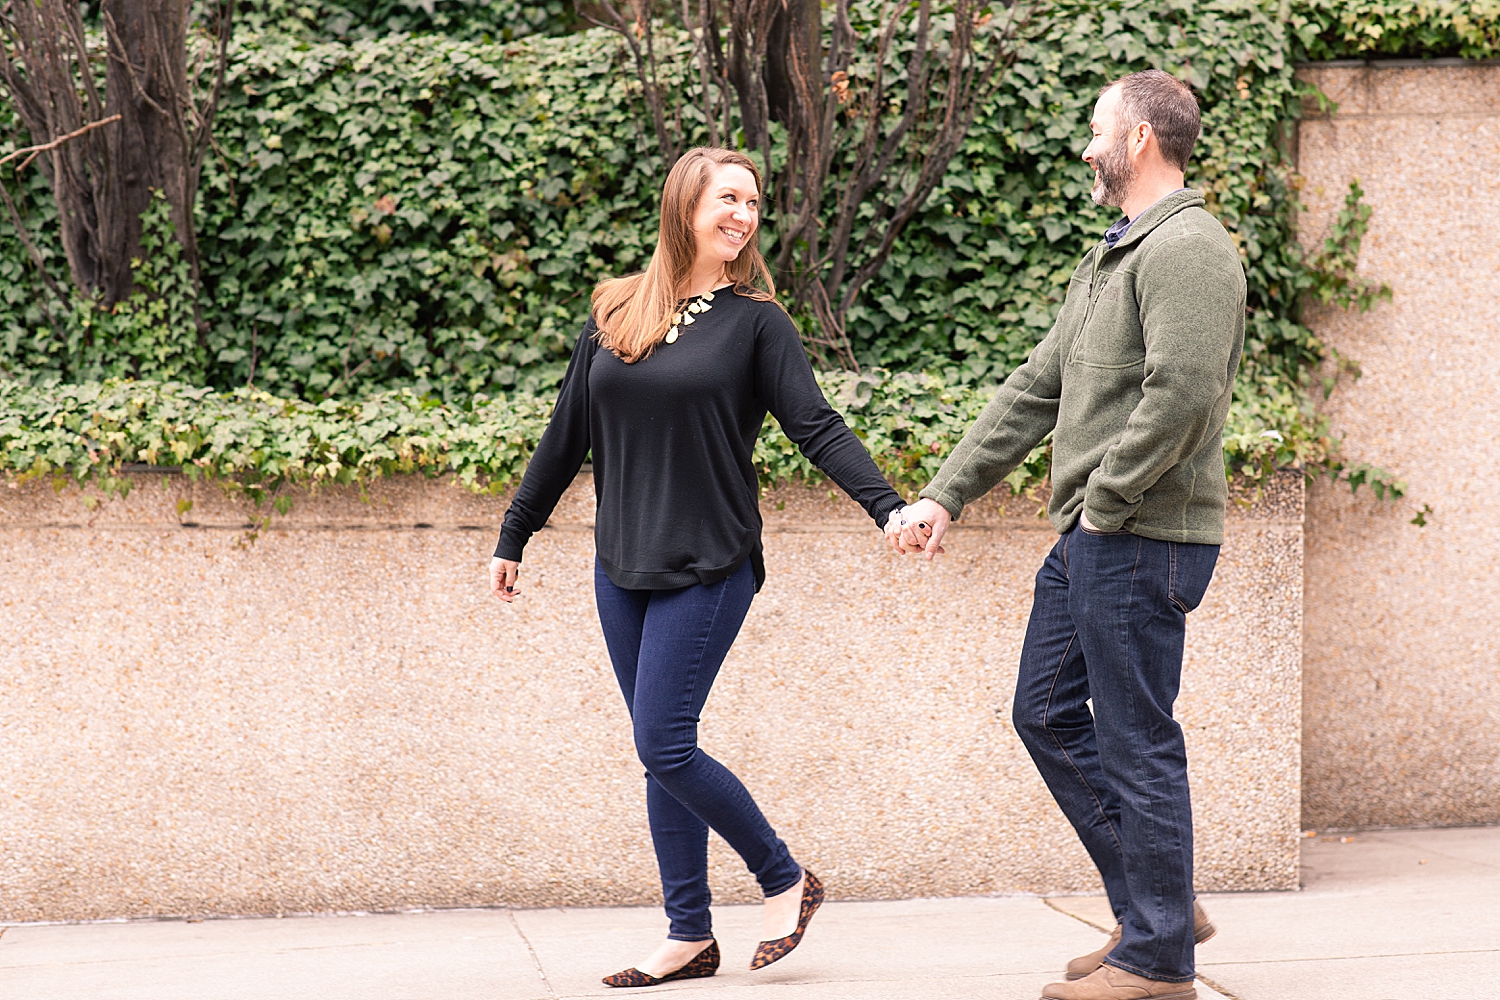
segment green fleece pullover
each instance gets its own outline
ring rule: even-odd
[[[1222,225],[1204,210],[1200,193],[1184,189],[1166,197],[1138,216],[1114,248],[1096,245],[1073,274],[1062,310],[1048,335],[1009,377],[921,495],[936,500],[957,520],[964,507],[996,486],[1051,431],[1053,442],[1049,518],[1059,534],[1071,530],[1082,508],[1093,527],[1168,541],[1221,544],[1227,493],[1221,436],[1242,351],[1247,287],[1238,253]]]

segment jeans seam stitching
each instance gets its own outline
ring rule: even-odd
[[[1185,615],[1190,613],[1185,601],[1179,600],[1178,593],[1179,548],[1176,542],[1169,542],[1169,567],[1168,599],[1173,604]]]
[[[1152,869],[1156,876],[1153,888],[1157,903],[1164,902],[1165,896],[1161,874],[1162,866],[1156,863],[1161,854],[1160,845],[1156,842],[1155,829],[1159,825],[1154,813],[1147,804],[1147,828],[1150,833],[1150,851],[1153,860]],[[1128,609],[1134,605],[1136,585],[1140,575],[1141,564],[1144,553],[1144,540],[1137,543],[1137,553],[1132,570],[1127,609],[1127,658],[1129,654],[1128,633]],[[1156,978],[1156,974],[1128,966],[1126,971],[1132,971],[1149,979]],[[1158,941],[1158,956],[1160,952],[1160,942]],[[1171,575],[1171,569],[1169,564],[1169,580]],[[1132,696],[1132,708],[1135,700]]]
[[[726,580],[720,590],[715,604],[695,653],[691,684],[686,692],[688,706],[692,703],[694,694],[700,679],[700,673],[706,648],[729,588]],[[700,750],[697,740],[697,723],[695,723],[693,754],[689,756],[689,760]]]
[[[1133,564],[1126,608],[1126,631],[1125,640],[1127,663],[1130,656],[1129,629],[1129,610],[1134,605],[1136,586],[1139,576],[1144,547],[1144,540],[1138,538],[1136,556]],[[1134,714],[1135,704],[1134,692],[1132,692],[1131,704],[1132,714]],[[1156,852],[1153,845],[1153,856]]]

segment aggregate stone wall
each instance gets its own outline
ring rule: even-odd
[[[1304,716],[1304,822],[1313,827],[1495,823],[1500,815],[1500,626],[1500,314],[1500,176],[1493,163],[1500,148],[1500,64],[1365,67],[1326,65],[1301,72],[1337,103],[1337,114],[1310,117],[1300,126],[1299,169],[1306,179],[1302,231],[1309,246],[1320,242],[1352,179],[1357,177],[1374,212],[1359,262],[1360,275],[1392,286],[1394,299],[1365,315],[1319,310],[1311,323],[1327,343],[1358,363],[1364,375],[1336,390],[1325,407],[1351,458],[1387,467],[1409,483],[1408,497],[1393,506],[1321,481],[1308,492]],[[1433,509],[1424,528],[1408,523],[1425,503]]]
[[[0,485],[0,920],[384,909],[414,906],[651,903],[660,899],[643,811],[643,781],[592,606],[592,484],[583,476],[528,550],[520,601],[504,608],[486,593],[485,569],[504,502],[417,478],[298,496],[291,513],[249,539],[250,506],[178,476],[141,475],[129,496],[89,506],[83,493],[40,483]],[[856,506],[821,489],[791,488],[766,498],[768,579],[707,706],[701,741],[745,779],[797,856],[824,877],[837,899],[1097,889],[1097,878],[1009,726],[1009,703],[1034,572],[1055,537],[1030,501],[973,511],[951,535],[950,554],[932,564],[895,559]],[[1287,888],[1296,885],[1301,647],[1301,486],[1295,476],[1254,507],[1235,510],[1215,582],[1191,621],[1180,715],[1191,752],[1201,889]],[[717,837],[711,853],[716,899],[750,900],[754,884]]]

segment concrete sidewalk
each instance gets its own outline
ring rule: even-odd
[[[627,966],[651,949],[663,927],[656,909],[601,909],[475,910],[356,916],[10,926],[0,940],[0,997],[10,1000],[269,1000],[360,998],[375,1000],[537,1000],[626,994],[601,987],[599,976]],[[1488,998],[1500,995],[1500,827],[1363,833],[1306,840],[1302,892],[1204,896],[1221,933],[1199,950],[1202,1000],[1406,1000],[1411,997]],[[770,1000],[866,998],[873,1000],[1034,1000],[1067,958],[1098,946],[1110,916],[1102,900],[1094,897],[1009,897],[828,904],[796,954],[754,975],[745,969],[759,931],[757,907],[727,907],[716,910],[716,929],[725,953],[725,966],[714,979],[666,985],[647,992]]]

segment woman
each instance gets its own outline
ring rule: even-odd
[[[491,588],[503,602],[513,601],[524,547],[592,451],[596,495],[596,601],[606,644],[633,723],[635,746],[647,771],[646,803],[670,926],[666,942],[635,967],[603,979],[608,986],[639,986],[714,975],[721,957],[711,931],[706,850],[710,826],[739,853],[765,894],[763,937],[750,968],[765,967],[795,949],[824,896],[820,880],[797,864],[738,778],[696,746],[697,724],[712,683],[765,577],[753,447],[768,410],[808,458],[890,530],[903,503],[820,391],[793,323],[774,299],[773,281],[756,245],[762,181],[752,160],[730,149],[699,148],[688,151],[670,171],[663,189],[658,245],[645,273],[603,281],[593,293],[592,314],[576,344],[553,415],[507,513],[491,567]]]

